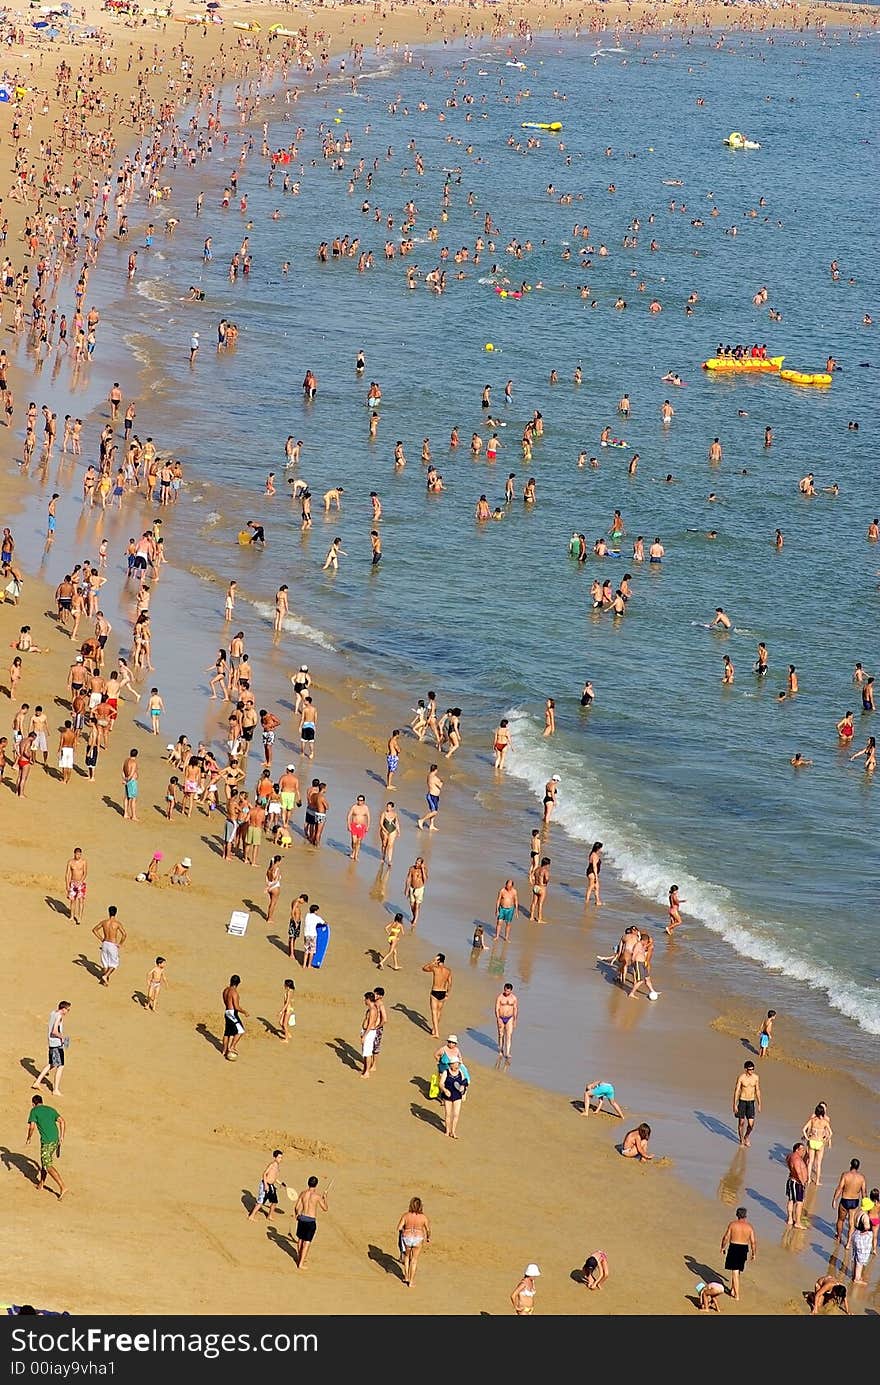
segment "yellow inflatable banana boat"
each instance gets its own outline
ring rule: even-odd
[[[777,356],[770,358],[753,358],[747,357],[740,359],[732,357],[710,358],[703,362],[703,369],[721,373],[775,373],[780,371],[784,356]]]
[[[803,386],[813,387],[830,386],[832,382],[832,375],[828,373],[808,373],[791,370],[779,370],[780,378],[790,382]]]
[[[521,124],[521,128],[555,132],[560,132],[563,128],[562,122],[525,122]]]

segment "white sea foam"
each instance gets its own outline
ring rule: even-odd
[[[169,292],[170,286],[167,280],[153,279],[142,279],[135,286],[138,295],[160,305],[165,305],[169,300]]]
[[[283,627],[285,631],[299,638],[304,639],[328,651],[334,652],[336,647],[325,633],[309,625],[294,614],[288,614],[283,621]],[[270,622],[274,621],[274,606],[267,602],[255,601],[250,603],[258,613]]]
[[[880,1034],[880,988],[855,982],[835,969],[788,949],[782,941],[783,924],[775,936],[770,933],[771,923],[753,918],[738,907],[724,886],[693,877],[675,853],[658,847],[647,837],[642,824],[632,820],[621,822],[608,803],[600,778],[579,755],[557,749],[542,733],[535,720],[519,708],[507,712],[512,739],[506,767],[541,800],[546,782],[554,772],[561,774],[559,801],[553,817],[574,840],[588,844],[599,839],[605,843],[605,858],[627,885],[645,898],[666,905],[670,882],[677,881],[685,903],[681,915],[695,919],[726,940],[737,952],[771,970],[776,970],[825,994],[831,1005],[870,1034]]]

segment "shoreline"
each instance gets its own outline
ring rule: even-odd
[[[556,1106],[552,1104],[549,1097],[545,1094],[543,1094],[539,1097],[535,1095],[535,1091],[531,1088],[527,1088],[524,1094],[521,1094],[517,1083],[509,1084],[516,1089],[518,1094],[515,1102],[517,1110],[522,1110],[524,1113],[526,1109],[525,1103],[530,1102],[537,1101],[541,1108],[542,1112],[546,1113],[546,1117],[548,1122],[552,1123],[555,1117],[558,1125],[560,1123],[558,1119],[558,1110]],[[333,763],[335,771],[337,762],[346,762],[349,758],[349,752],[343,747],[336,749],[331,749],[328,756],[328,763]],[[477,1007],[485,1005],[485,997],[487,993],[487,987],[483,986],[479,988],[475,988],[474,993],[474,1002]],[[371,724],[370,726],[363,729],[360,734],[362,740],[370,740],[374,739],[377,733],[378,727]],[[468,873],[468,879],[472,882],[475,878],[479,878],[478,872],[475,866],[472,866]],[[448,895],[450,905],[456,905],[459,901],[459,897],[456,896],[454,891]],[[503,1108],[504,1102],[502,1098],[495,1097],[496,1105],[496,1110],[500,1112]],[[351,908],[349,900],[344,906],[340,901],[339,906],[340,910]],[[154,776],[156,786],[155,791],[158,798],[158,791],[161,786],[159,783],[159,779]],[[136,891],[133,898],[139,906],[140,902],[140,897]],[[659,1311],[678,1311],[678,1310],[668,1307],[667,1307],[656,1310]],[[566,1139],[566,1147],[571,1154],[573,1147]],[[774,1176],[778,1182],[781,1177],[781,1173],[777,1170],[774,1175]],[[338,889],[338,882],[336,886],[331,885],[328,880],[327,888],[332,889]],[[800,1276],[806,1283],[806,1271],[800,1272]],[[561,1308],[561,1307],[556,1309],[556,1311],[574,1311],[570,1308]],[[470,1118],[471,1114],[470,1108],[465,1114],[466,1118]],[[688,1213],[689,1218],[691,1217],[692,1209],[690,1202],[688,1205],[690,1209]],[[167,617],[167,612],[163,610],[160,615],[164,618]],[[116,626],[117,634],[120,628],[118,622],[114,620]],[[724,1109],[721,1103],[720,1094],[718,1104],[720,1109]],[[616,1164],[613,1164],[608,1167],[618,1168],[620,1161]],[[709,1213],[709,1209],[708,1206],[702,1210],[704,1210],[708,1217]],[[173,580],[169,572],[166,576],[166,580],[170,579]],[[577,850],[576,846],[569,854],[573,855]],[[617,1253],[622,1256],[625,1252],[622,1249]],[[690,1311],[686,1306],[681,1309],[681,1311]],[[171,950],[173,945],[170,941],[167,945]],[[353,956],[347,960],[353,965]],[[216,894],[212,903],[216,904],[217,900]],[[599,1123],[604,1130],[605,1128],[604,1122]],[[157,604],[157,614],[161,613],[158,605]],[[335,998],[333,1003],[342,1003]],[[789,1306],[788,1311],[797,1311]],[[118,739],[114,753],[115,754],[118,747]],[[118,833],[113,833],[114,838],[118,837]],[[7,627],[11,628],[7,619],[6,626]],[[322,690],[322,700],[326,695]],[[190,711],[188,714],[192,720],[192,712]],[[430,925],[429,923],[425,925],[430,931]],[[35,1290],[33,1295],[38,1297],[37,1291]],[[412,952],[416,949],[410,947],[409,951]],[[322,872],[327,869],[322,865]],[[321,887],[323,893],[324,887],[323,882]],[[572,1138],[576,1138],[573,1131],[572,1133]],[[138,849],[142,852],[144,848],[140,847]],[[130,853],[126,851],[126,859]],[[339,803],[337,800],[337,810],[338,812]],[[605,1307],[605,1301],[603,1301],[603,1310]],[[591,1035],[591,1038],[595,1039],[595,1035]],[[718,1045],[714,1045],[717,1052]],[[310,1150],[306,1150],[305,1153],[310,1153]],[[295,846],[294,851],[294,855],[297,849]],[[173,443],[173,439],[169,439],[169,441]],[[320,660],[324,656],[318,656]],[[619,912],[615,910],[613,911],[615,914]],[[671,1295],[668,1301],[672,1301]],[[559,1303],[564,1302],[560,1298]],[[259,873],[256,879],[259,880]],[[479,1086],[483,1085],[482,1080]],[[636,1009],[643,1008],[637,1006]],[[315,1143],[320,1144],[320,1140]],[[166,681],[163,676],[163,682]],[[713,1009],[718,1007],[709,1007]],[[527,1109],[531,1110],[531,1106]],[[494,893],[494,888],[491,892]],[[725,1017],[722,1014],[722,1019]],[[680,1162],[677,1159],[676,1163]],[[7,610],[7,617],[9,613]],[[255,1153],[254,1158],[257,1157]],[[147,806],[145,802],[144,806]],[[482,909],[482,906],[478,906]],[[730,1061],[734,1061],[732,1058]],[[487,1080],[487,1086],[488,1084],[488,1078]],[[571,1094],[575,1096],[575,1093]],[[665,1297],[663,1301],[666,1301]],[[81,547],[81,542],[79,546]]]

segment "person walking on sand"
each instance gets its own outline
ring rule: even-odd
[[[512,983],[504,983],[501,993],[496,997],[495,1008],[495,1014],[498,1040],[498,1052],[499,1056],[509,1060],[511,1056],[512,1036],[518,1021],[518,999],[514,992]]]
[[[55,1160],[60,1154],[61,1146],[66,1134],[66,1123],[64,1117],[55,1109],[44,1104],[42,1096],[38,1094],[32,1097],[27,1126],[26,1144],[30,1143],[35,1127],[38,1132],[40,1147],[40,1162],[36,1187],[38,1191],[47,1190],[48,1179],[52,1179],[58,1186],[58,1201],[63,1198],[67,1189],[55,1165]]]
[[[297,1219],[296,1234],[297,1269],[301,1270],[305,1269],[309,1251],[317,1230],[317,1212],[328,1212],[328,1199],[329,1187],[323,1192],[318,1189],[318,1177],[309,1176],[307,1188],[300,1193],[295,1204],[294,1213]]]
[[[62,999],[50,1015],[48,1025],[48,1062],[32,1083],[32,1090],[38,1090],[48,1074],[52,1072],[52,1091],[55,1096],[60,1095],[61,1079],[65,1062],[65,1050],[68,1043],[63,1031],[63,1026],[71,1007],[71,1002]]]
[[[438,765],[435,763],[430,765],[426,780],[426,792],[425,796],[429,811],[422,817],[418,818],[418,826],[420,830],[426,827],[430,832],[439,830],[434,826],[434,820],[439,810],[440,795],[443,787],[443,782],[438,773]]]
[[[399,1248],[400,1248],[404,1282],[407,1287],[412,1288],[416,1274],[418,1260],[423,1247],[431,1243],[431,1227],[427,1216],[424,1212],[420,1197],[413,1197],[410,1201],[408,1211],[401,1216],[397,1227]]]
[[[422,857],[418,856],[407,874],[404,887],[411,910],[411,916],[410,929],[414,929],[417,924],[424,897],[428,874],[428,869]]]
[[[788,1173],[786,1184],[787,1216],[787,1225],[800,1229],[807,1178],[806,1149],[805,1142],[801,1139],[795,1143],[786,1158]]]
[[[467,1094],[469,1086],[469,1080],[461,1070],[461,1062],[453,1057],[440,1079],[440,1092],[444,1105],[444,1115],[445,1133],[448,1138],[456,1139],[461,1106]]]
[[[385,964],[390,961],[392,970],[400,970],[397,948],[401,938],[405,932],[405,928],[402,913],[398,912],[394,916],[393,920],[387,924],[385,930],[388,943],[388,952],[380,956],[377,965],[380,970],[384,968]]]
[[[730,1294],[733,1299],[739,1301],[740,1297],[740,1276],[749,1260],[755,1262],[757,1251],[756,1233],[747,1219],[747,1209],[739,1206],[736,1210],[736,1218],[728,1224],[721,1241],[720,1248],[721,1252],[726,1253],[725,1268],[731,1272],[731,1283]]]
[[[283,1151],[275,1148],[271,1160],[262,1173],[255,1203],[248,1217],[249,1222],[255,1220],[258,1211],[263,1211],[268,1221],[271,1221],[274,1212],[284,1213],[278,1202],[277,1184],[280,1180],[280,1168]]]
[[[536,1291],[535,1280],[541,1273],[537,1264],[530,1263],[526,1267],[520,1280],[509,1297],[517,1316],[534,1315]]]
[[[169,985],[165,971],[166,959],[161,956],[157,956],[154,965],[146,976],[147,990],[147,999],[146,1008],[153,1012],[157,1010],[162,987]]]
[[[429,998],[431,1019],[431,1036],[439,1037],[439,1023],[444,1006],[451,990],[452,980],[452,972],[445,964],[445,954],[437,953],[433,960],[422,967],[423,972],[431,974],[432,980]]]
[[[241,983],[240,975],[234,974],[221,994],[224,1008],[224,1034],[221,1052],[223,1057],[229,1061],[236,1061],[238,1056],[237,1050],[241,1038],[245,1031],[242,1016],[247,1017],[248,1012],[241,1008],[238,989]]]
[[[513,880],[508,878],[499,890],[496,902],[496,939],[501,937],[503,927],[504,931],[503,936],[506,941],[510,936],[510,927],[518,911],[519,904],[517,891]]]
[[[371,814],[364,795],[360,794],[350,808],[347,817],[347,824],[351,842],[350,856],[352,861],[357,861],[362,843],[369,832],[371,821]]]
[[[395,843],[400,831],[400,822],[393,800],[387,801],[379,822],[379,835],[382,864],[387,867],[391,867]]]
[[[747,1148],[750,1144],[750,1137],[755,1125],[756,1114],[761,1112],[761,1099],[760,1084],[753,1061],[747,1060],[736,1081],[733,1097],[733,1112],[738,1122],[739,1143]]]
[[[77,925],[81,924],[84,911],[87,889],[88,863],[80,846],[73,849],[73,855],[67,863],[65,874],[65,890],[68,901],[71,920]]]
[[[92,931],[100,944],[100,957],[103,970],[99,983],[106,988],[114,971],[118,969],[120,960],[119,949],[126,942],[127,936],[126,930],[117,917],[118,911],[117,906],[109,906],[107,917],[96,924]]]

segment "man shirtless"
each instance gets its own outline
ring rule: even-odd
[[[755,1231],[747,1219],[747,1208],[741,1207],[736,1209],[736,1218],[728,1224],[723,1236],[720,1248],[722,1253],[726,1252],[725,1268],[731,1271],[731,1297],[738,1301],[740,1297],[739,1291],[740,1275],[749,1259],[755,1261],[757,1249]]]
[[[299,796],[299,781],[293,765],[288,765],[285,771],[280,777],[278,782],[282,809],[282,824],[285,828],[289,825],[291,813],[298,804]]]
[[[58,756],[59,768],[63,784],[69,782],[73,771],[76,735],[72,722],[68,719],[64,723],[59,735]]]
[[[83,855],[82,848],[77,846],[66,866],[65,877],[65,890],[69,905],[69,914],[74,924],[81,925],[87,889],[88,863]]]
[[[311,1176],[308,1180],[308,1187],[300,1193],[294,1208],[294,1213],[297,1218],[297,1268],[303,1270],[306,1266],[306,1262],[310,1247],[317,1230],[317,1211],[328,1212],[327,1195],[330,1187],[324,1192],[319,1191],[317,1177]]]
[[[423,858],[419,855],[408,871],[405,882],[405,890],[411,909],[411,929],[414,929],[418,921],[421,906],[424,900],[425,889],[428,876],[428,869],[424,862]]]
[[[510,936],[510,926],[518,911],[518,894],[512,879],[507,879],[504,884],[499,890],[496,902],[496,939],[501,937],[502,925],[504,928],[504,939],[508,940]]]
[[[445,965],[445,954],[439,952],[432,961],[422,967],[422,971],[432,975],[432,986],[429,998],[432,1027],[431,1031],[432,1037],[439,1037],[439,1023],[445,1003],[451,990],[452,976],[451,970]]]
[[[224,1036],[222,1046],[222,1056],[230,1061],[236,1061],[238,1044],[245,1030],[241,1017],[249,1014],[240,1007],[238,986],[242,983],[239,975],[233,974],[228,985],[223,989],[222,998],[224,1009]]]
[[[124,761],[122,767],[122,774],[124,797],[124,808],[123,815],[124,819],[135,822],[137,821],[138,769],[138,753],[137,749],[132,749]]]
[[[849,1171],[842,1172],[832,1197],[832,1210],[837,1201],[837,1216],[836,1237],[839,1242],[842,1238],[844,1223],[848,1224],[847,1247],[851,1240],[855,1222],[856,1214],[860,1207],[861,1199],[867,1196],[866,1180],[860,1171],[860,1160],[856,1158],[851,1160]]]
[[[100,943],[100,956],[103,969],[100,981],[101,985],[108,986],[111,975],[119,966],[119,947],[123,945],[128,937],[126,931],[117,918],[117,906],[109,906],[107,917],[96,924],[92,931]]]
[[[738,1121],[739,1143],[747,1148],[750,1144],[750,1136],[754,1127],[756,1114],[761,1112],[761,1096],[759,1079],[755,1071],[755,1064],[751,1061],[745,1061],[743,1072],[738,1076],[733,1095],[733,1112]]]
[[[369,832],[371,820],[370,809],[366,803],[364,795],[358,795],[356,800],[349,810],[347,818],[347,824],[350,837],[351,847],[350,856],[353,861],[358,860],[361,844]]]
[[[362,1075],[364,1079],[369,1077],[374,1065],[375,1044],[378,1027],[378,1008],[374,992],[370,991],[364,994],[365,1011],[361,1027],[361,1049],[363,1064]]]
[[[496,998],[495,1007],[495,1013],[498,1036],[498,1050],[499,1056],[507,1059],[511,1058],[512,1035],[518,1020],[518,999],[514,993],[512,983],[504,983],[502,991]]]

